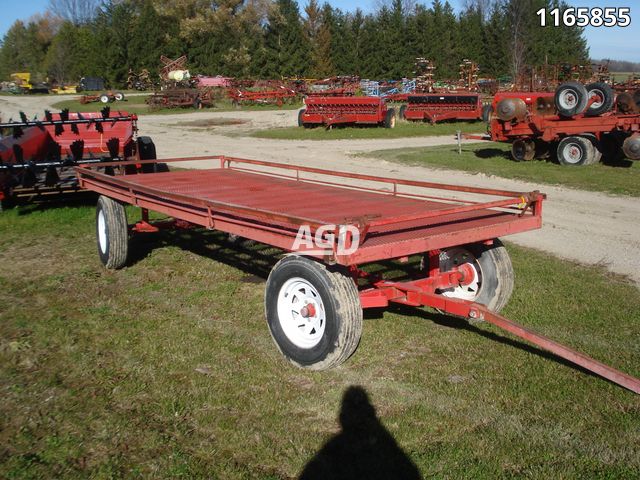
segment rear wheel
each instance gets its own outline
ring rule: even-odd
[[[100,259],[104,266],[109,269],[117,269],[122,268],[126,264],[128,252],[128,230],[126,214],[124,206],[120,203],[108,197],[100,196],[97,204],[96,215],[96,232],[98,251]]]
[[[121,92],[115,92],[114,95],[115,100],[119,101],[123,101],[125,99],[125,95]]]
[[[394,128],[396,123],[396,119],[395,110],[391,108],[387,110],[384,121],[384,127],[387,128]]]
[[[362,333],[362,311],[357,288],[354,281],[342,269],[333,269],[305,257],[290,255],[279,261],[274,267],[268,277],[265,294],[265,309],[267,322],[273,339],[281,352],[288,360],[299,367],[317,370],[322,370],[334,367],[346,361],[356,349]]]
[[[449,271],[454,267],[469,263],[474,271],[474,277],[470,284],[442,290],[441,294],[447,297],[462,299],[478,303],[484,305],[492,311],[497,313],[506,305],[512,293],[514,285],[514,274],[512,264],[507,250],[499,240],[495,239],[492,245],[487,245],[480,243],[446,249],[440,253],[440,271]]]
[[[557,110],[561,116],[570,117],[580,114],[585,110],[589,96],[586,88],[580,82],[567,82],[560,85],[556,90],[554,98]]]
[[[557,149],[557,157],[559,164],[567,166],[578,166],[587,165],[592,155],[594,155],[594,148],[589,139],[577,136],[570,136],[562,139],[559,143]]]

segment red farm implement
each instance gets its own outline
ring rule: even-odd
[[[298,125],[306,127],[325,125],[329,127],[338,124],[380,125],[392,129],[395,125],[395,109],[387,107],[386,101],[378,97],[368,97],[339,96],[335,97],[306,97],[305,102],[305,108],[298,113]]]
[[[538,92],[516,93],[503,92],[495,96],[490,123],[490,140],[512,143],[512,157],[518,161],[544,158],[555,150],[559,164],[571,166],[588,165],[598,163],[603,155],[612,159],[617,158],[621,151],[631,160],[640,160],[640,115],[633,99],[630,100],[621,94],[614,102],[614,93],[606,83],[596,83],[585,86],[576,82],[569,82],[559,86],[555,93]]]
[[[202,227],[261,242],[289,252],[272,268],[266,284],[265,303],[267,323],[277,347],[288,360],[299,367],[320,370],[338,366],[355,352],[362,333],[363,308],[384,308],[392,304],[432,307],[457,316],[486,321],[640,394],[640,381],[570,349],[500,316],[498,312],[507,303],[513,288],[514,277],[510,257],[498,237],[540,228],[544,194],[534,192],[514,192],[378,177],[225,157],[197,157],[166,160],[162,162],[207,161],[211,169],[145,174],[126,174],[127,163],[106,164],[124,174],[110,176],[90,165],[76,168],[81,187],[100,193],[96,213],[97,246],[100,259],[108,269],[126,266],[130,236],[140,232],[153,232],[163,228]],[[409,277],[384,277],[384,270],[362,268],[365,264],[392,260],[414,267]],[[141,207],[142,219],[128,227],[125,204]],[[167,220],[150,222],[149,210],[171,216]]]
[[[197,108],[210,107],[214,105],[213,88],[172,88],[154,93],[147,98],[146,102],[151,109],[170,108]]]
[[[457,120],[461,120],[474,121],[483,119],[483,106],[480,95],[476,93],[444,93],[442,94],[416,94],[407,96],[407,104],[400,107],[400,118],[412,121],[427,121],[433,124],[440,121]]]
[[[23,113],[20,120],[0,124],[0,130],[6,134],[0,141],[0,195],[5,204],[19,197],[40,197],[79,189],[73,167],[79,163],[100,163],[126,158],[155,159],[155,147],[149,137],[135,138],[137,117],[124,112],[112,112],[107,106],[102,112],[90,113],[71,113],[64,111],[57,113],[46,112],[43,119],[28,120]]]
[[[275,104],[280,106],[289,101],[293,102],[299,97],[299,93],[292,89],[284,86],[277,88],[266,90],[245,90],[233,88],[226,92],[234,105],[245,104]]]

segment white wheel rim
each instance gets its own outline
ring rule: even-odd
[[[281,328],[288,340],[298,347],[307,349],[312,348],[319,343],[324,334],[326,323],[326,315],[322,300],[316,289],[305,279],[298,277],[293,277],[285,282],[279,291],[277,304],[278,318]]]
[[[106,223],[104,213],[101,209],[98,214],[98,240],[100,249],[103,254],[107,253],[106,252],[107,244],[107,238]]]
[[[473,273],[473,278],[467,285],[460,285],[442,291],[442,295],[452,298],[456,298],[471,301],[477,300],[482,284],[482,277],[480,267],[476,258],[471,252],[463,248],[453,248],[441,253],[440,258],[440,267],[441,271],[449,271],[458,266],[465,264],[469,264]]]
[[[604,102],[604,93],[600,90],[596,89],[589,91],[589,95],[590,99],[594,97],[595,96],[599,97],[599,102],[598,100],[594,101],[595,102],[591,104],[590,109],[596,109],[601,108]]]
[[[573,90],[565,90],[559,97],[559,103],[563,109],[567,109],[567,110],[575,108],[578,102],[577,98],[578,98],[577,92]]]
[[[562,152],[564,160],[568,163],[574,164],[579,163],[583,156],[582,150],[577,143],[568,143],[565,147]]]

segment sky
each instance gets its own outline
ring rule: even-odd
[[[636,40],[640,35],[640,6],[636,8],[637,2],[614,0],[575,0],[566,2],[575,7],[609,7],[631,6],[631,24],[626,28],[587,27],[585,33],[590,49],[591,58],[596,59],[607,58],[640,62],[640,50],[637,46]],[[50,0],[0,0],[0,36],[5,34],[16,19],[27,19],[34,14],[45,11]],[[380,0],[329,0],[329,4],[347,11],[359,8],[366,12],[374,11]],[[451,4],[457,12],[464,4],[464,0],[450,0]],[[308,0],[297,0],[302,9]],[[431,0],[419,0],[420,3],[430,4]]]

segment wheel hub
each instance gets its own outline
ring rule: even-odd
[[[326,324],[326,316],[323,302],[318,292],[308,280],[295,276],[284,283],[279,292],[277,305],[279,322],[283,332],[289,341],[298,347],[307,349],[312,348],[318,344],[324,335]]]

